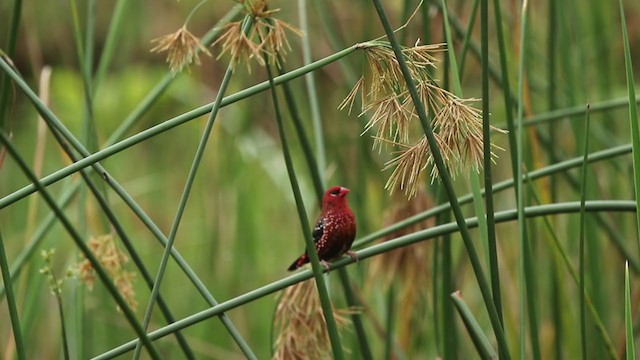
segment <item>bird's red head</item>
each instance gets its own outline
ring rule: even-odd
[[[323,202],[322,206],[324,210],[331,208],[336,208],[338,207],[347,206],[346,196],[350,191],[349,189],[344,187],[338,186],[333,186],[326,191],[323,198]]]

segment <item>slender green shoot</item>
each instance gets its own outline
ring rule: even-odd
[[[213,127],[214,122],[220,108],[220,105],[233,73],[232,65],[229,65],[224,76],[219,89],[200,141],[197,148],[183,191],[170,232],[167,243],[162,256],[148,305],[144,315],[143,326],[145,330],[149,323],[154,305],[159,293],[160,286],[167,266],[171,250],[176,237],[179,225],[185,210],[186,206],[196,174],[202,160],[207,143]],[[256,358],[249,346],[239,333],[228,327],[230,333],[235,341],[247,358],[254,359]],[[252,21],[247,20],[243,29],[246,33],[252,24]],[[140,348],[141,344],[139,343],[134,354],[134,359],[138,359],[140,352]]]
[[[635,339],[633,333],[633,318],[631,304],[630,278],[629,273],[629,267],[628,262],[625,262],[625,325],[626,347],[626,360],[635,360]]]
[[[521,347],[520,358],[524,360],[526,357],[526,289],[527,285],[525,280],[526,276],[525,262],[526,246],[526,226],[524,210],[525,204],[522,173],[524,145],[523,110],[524,74],[525,62],[525,47],[527,24],[527,5],[528,1],[524,0],[521,11],[519,70],[518,77],[519,81],[518,88],[517,135],[516,161],[517,167],[517,184],[516,188],[517,196],[518,222],[518,236],[521,256],[519,262],[520,294],[520,304],[519,308],[520,318],[520,345]]]
[[[589,145],[589,130],[590,120],[588,108],[590,107],[587,104],[587,112],[585,124],[584,141],[583,165],[581,169],[581,196],[580,200],[581,204],[579,232],[580,255],[579,256],[580,262],[579,266],[580,282],[580,293],[583,294],[586,292],[585,281],[585,262],[584,258],[585,232],[585,212],[584,205],[586,200],[587,176],[587,161]],[[587,359],[587,346],[586,323],[586,314],[585,297],[580,295],[580,318],[582,359]]]
[[[293,167],[293,163],[281,115],[275,90],[275,85],[268,60],[265,55],[266,68],[272,90],[272,97],[284,158],[293,192],[306,246],[306,252],[309,256],[322,308],[333,353],[334,358],[338,360],[344,359],[344,356],[337,327],[337,324],[333,315],[333,310],[329,296],[327,286],[322,273],[323,270],[311,236],[311,231],[304,204],[295,171]]]
[[[498,355],[491,345],[486,335],[478,323],[473,314],[464,301],[459,290],[450,295],[456,308],[464,323],[468,333],[472,340],[479,354],[482,359],[497,359]]]
[[[625,66],[626,72],[627,88],[629,107],[629,114],[630,126],[633,150],[633,159],[635,199],[638,206],[640,209],[640,127],[638,121],[637,105],[635,101],[635,86],[629,40],[627,30],[626,20],[624,10],[623,1],[619,0],[622,34],[624,48]],[[638,244],[638,250],[640,250],[640,210],[636,216],[638,234],[636,237]]]
[[[16,347],[16,352],[18,359],[22,360],[26,359],[26,355],[20,322],[12,285],[11,275],[9,269],[2,235],[0,232],[0,269],[2,273],[3,282],[5,285],[10,318],[13,335]]]

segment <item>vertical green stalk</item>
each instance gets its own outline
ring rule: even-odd
[[[311,236],[311,231],[304,204],[295,172],[282,119],[280,114],[275,85],[268,60],[266,67],[272,92],[272,96],[276,118],[286,166],[294,196],[308,255],[309,256],[322,308],[333,353],[335,359],[340,360],[344,359],[343,351],[340,343],[340,339],[327,288],[322,272],[322,267]]]
[[[633,333],[633,324],[631,304],[630,279],[628,262],[625,262],[625,324],[626,346],[626,360],[635,360],[635,345],[634,343],[635,339]]]
[[[106,74],[108,68],[112,60],[114,51],[116,47],[122,27],[123,16],[128,4],[128,0],[117,0],[111,18],[105,41],[100,58],[98,62],[98,66],[93,81],[92,95],[95,95],[100,83]]]
[[[547,96],[548,110],[553,111],[556,107],[556,68],[557,20],[557,0],[548,0],[548,14],[547,53],[546,57],[548,61]],[[553,344],[555,357],[557,359],[562,359],[563,341],[563,328],[561,303],[561,290],[559,268],[554,261],[551,270],[551,301],[552,315],[555,332]],[[555,177],[549,178],[550,194],[551,203],[557,202],[557,181]],[[556,124],[549,123],[548,130],[550,143],[555,145],[556,133]]]
[[[586,292],[585,281],[585,262],[584,258],[585,230],[585,208],[587,181],[587,163],[589,143],[589,128],[590,122],[589,111],[589,106],[587,106],[587,111],[586,115],[584,139],[583,158],[583,164],[581,169],[580,214],[579,237],[579,258],[580,262],[579,267],[580,289],[580,293],[583,294]],[[580,330],[581,340],[582,358],[587,360],[587,346],[586,323],[586,314],[585,297],[580,295]]]
[[[470,40],[472,35],[475,23],[478,10],[478,6],[481,1],[474,0],[469,20],[469,24],[463,40],[460,59],[460,64],[459,66],[460,70],[459,75],[460,79],[463,79],[464,71],[466,60],[466,56],[468,52]],[[453,46],[450,47],[453,48]]]
[[[285,96],[285,100],[289,109],[292,120],[303,150],[307,165],[308,165],[318,202],[321,203],[325,185],[321,175],[321,170],[318,165],[314,156],[311,144],[304,130],[300,116],[288,81],[282,84]],[[363,359],[373,359],[362,321],[362,315],[358,312],[352,313],[352,321],[355,329]],[[345,268],[341,268],[337,270],[348,306],[356,308],[360,306],[350,283],[348,274]],[[278,70],[280,74],[284,74],[284,69],[281,65],[284,61],[279,58],[279,63]]]
[[[90,262],[99,277],[111,295],[138,336],[141,338],[144,345],[153,359],[160,359],[161,357],[151,342],[149,338],[136,319],[135,315],[111,280],[109,276],[102,267],[93,253],[86,244],[63,212],[57,205],[49,193],[29,168],[25,161],[21,158],[14,146],[10,142],[5,132],[0,130],[0,144],[4,145],[8,153],[16,162],[23,172],[36,187],[41,194],[45,201],[61,222],[76,244],[81,250],[83,254]]]
[[[186,207],[186,203],[188,199],[198,169],[204,154],[204,151],[223,98],[233,73],[231,65],[229,65],[221,83],[203,134],[197,148],[183,191],[163,254],[161,260],[143,322],[143,328],[147,328],[155,302],[157,298],[170,253],[177,234],[178,228]],[[231,335],[246,357],[252,359],[256,358],[249,346],[232,324],[229,321],[226,325]],[[134,355],[134,359],[137,359],[140,354],[140,343],[138,343]],[[252,25],[252,21],[247,21],[242,29],[246,32]]]
[[[480,0],[481,26],[482,83],[482,108],[483,130],[484,181],[487,231],[487,239],[489,247],[489,266],[491,277],[491,285],[493,299],[499,319],[504,329],[501,300],[500,281],[495,231],[495,222],[494,215],[492,173],[490,128],[489,72],[488,73],[489,61],[488,12],[488,0]]]
[[[498,355],[493,348],[482,329],[461,296],[459,290],[450,295],[460,315],[475,346],[478,353],[482,359],[497,359]]]
[[[633,152],[634,185],[636,202],[636,206],[640,209],[640,131],[638,121],[637,105],[635,101],[635,86],[632,61],[630,53],[630,48],[624,11],[623,1],[619,0],[621,18],[621,22],[624,50],[627,87],[629,106],[629,115]],[[640,251],[640,210],[636,214],[638,234],[636,237]]]
[[[424,105],[421,101],[400,46],[396,39],[380,0],[373,0],[377,13],[392,47],[417,112],[431,151],[439,175],[448,197],[468,255],[493,327],[501,353],[506,359],[510,358],[505,335],[502,329],[499,318],[484,274],[461,209],[454,190],[450,174],[444,163],[442,155],[439,149],[432,129],[427,116]],[[447,5],[443,3],[443,7],[445,10]],[[448,19],[445,13],[444,20]]]
[[[6,47],[4,50],[9,58],[14,57],[17,36],[22,8],[22,0],[14,0],[9,28],[7,35],[7,40]],[[5,116],[10,96],[10,81],[6,74],[0,74],[0,129],[4,129],[6,120]]]
[[[326,169],[325,149],[323,132],[321,122],[321,117],[315,80],[313,71],[305,74],[305,81],[309,98],[309,103],[311,110],[311,114],[314,132],[314,136],[316,148],[316,156],[319,169]],[[302,40],[303,62],[305,66],[312,62],[311,50],[307,18],[307,0],[298,0],[300,25],[303,33]]]
[[[502,24],[502,14],[500,0],[493,0],[496,28],[496,32],[498,43],[499,54],[502,77],[502,82],[504,106],[506,116],[508,135],[509,149],[511,154],[515,153],[517,148],[517,143],[515,127],[515,123],[512,110],[513,106],[509,77],[507,58],[506,46]],[[511,156],[512,176],[515,180],[517,177],[519,165],[518,165],[516,157]],[[515,185],[515,193],[517,194],[519,184],[516,180]]]
[[[5,285],[6,292],[10,318],[16,349],[18,359],[22,360],[26,359],[26,355],[20,322],[13,290],[12,282],[4,246],[4,241],[0,232],[0,269],[2,273],[3,282]]]
[[[516,157],[517,171],[517,185],[516,189],[517,195],[518,229],[518,236],[521,256],[519,262],[520,294],[520,304],[519,308],[520,318],[520,343],[521,349],[520,358],[524,360],[526,357],[526,314],[525,310],[526,306],[525,261],[524,257],[526,252],[526,227],[524,209],[525,206],[522,171],[524,146],[523,107],[524,76],[525,60],[525,46],[527,23],[527,0],[522,3],[521,15],[520,44],[518,83],[517,138],[517,153]]]
[[[387,294],[386,318],[385,345],[384,343],[385,348],[384,359],[387,360],[391,360],[393,357],[394,341],[394,337],[393,335],[395,331],[394,326],[395,318],[394,314],[396,313],[395,304],[395,294],[394,285],[395,284],[391,283],[388,289]]]

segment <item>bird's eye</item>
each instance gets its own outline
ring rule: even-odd
[[[330,192],[330,194],[334,196],[338,195],[340,193],[340,189],[336,189]]]

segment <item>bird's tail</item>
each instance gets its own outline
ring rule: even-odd
[[[303,265],[309,262],[309,259],[307,255],[308,254],[304,254],[301,256],[292,263],[288,269],[288,271],[293,271],[297,269]]]

